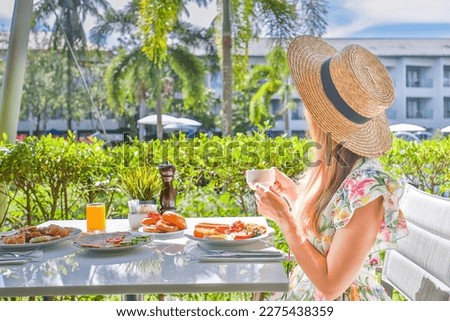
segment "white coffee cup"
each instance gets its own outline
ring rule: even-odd
[[[133,214],[130,214],[129,212],[128,217],[129,225],[131,229],[137,229],[141,227],[142,226],[141,221],[146,218],[147,218],[147,214],[145,213],[138,214],[140,213]]]
[[[275,180],[275,171],[272,169],[253,169],[251,170],[246,170],[246,181],[250,188],[254,190],[256,189],[256,185],[257,183],[267,188],[274,184]]]

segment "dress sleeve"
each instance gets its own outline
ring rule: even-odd
[[[354,173],[350,176],[346,178],[337,192],[338,196],[335,201],[332,212],[334,228],[338,229],[346,226],[352,217],[356,209],[365,205],[382,196],[385,211],[384,218],[372,250],[372,252],[397,247],[397,239],[404,237],[408,233],[404,216],[399,207],[399,201],[403,193],[403,187],[394,179],[384,172],[372,169],[365,169]]]

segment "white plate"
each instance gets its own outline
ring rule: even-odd
[[[241,246],[251,244],[267,238],[273,235],[274,229],[270,227],[267,227],[267,232],[259,236],[247,239],[239,240],[214,239],[208,238],[198,238],[193,235],[193,229],[186,230],[184,234],[187,238],[203,243],[209,246],[220,247],[230,247]]]
[[[13,250],[30,250],[38,248],[44,248],[50,246],[76,238],[81,232],[81,230],[77,228],[67,227],[72,230],[71,231],[69,235],[66,237],[49,241],[45,242],[36,243],[14,244],[4,244],[0,237],[0,249]],[[15,234],[14,232],[13,234],[9,234],[11,235]]]
[[[151,236],[140,233],[126,232],[113,232],[111,233],[85,234],[81,236],[75,241],[72,244],[76,247],[86,250],[100,252],[122,251],[136,248],[149,243],[154,239]],[[121,246],[114,246],[111,244],[105,243],[106,238],[107,239],[115,236],[119,233],[126,233],[126,236],[124,240],[129,240],[137,236],[145,236],[149,238],[145,241],[142,241],[137,244]],[[95,247],[85,246],[89,244],[98,244],[102,247]]]
[[[143,227],[142,227],[138,229],[138,231],[143,233],[146,235],[150,235],[156,240],[161,240],[170,239],[179,238],[184,236],[184,231],[186,230],[179,230],[174,232],[156,233],[145,232],[143,229]]]

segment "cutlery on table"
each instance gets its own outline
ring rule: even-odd
[[[219,250],[213,249],[209,249],[205,247],[199,243],[197,243],[198,248],[202,250],[208,256],[234,257],[278,257],[283,257],[284,253],[278,250],[250,250],[228,249]]]
[[[38,248],[28,252],[0,252],[0,261],[8,261],[16,259],[23,259],[32,260],[33,258],[37,258],[41,256],[42,256],[42,251],[38,250]]]

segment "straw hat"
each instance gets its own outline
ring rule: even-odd
[[[366,157],[378,157],[390,149],[392,140],[385,111],[390,107],[394,99],[394,93],[393,84],[388,72],[379,59],[368,50],[358,45],[349,45],[339,51],[319,38],[308,36],[302,36],[294,39],[289,46],[287,55],[292,78],[306,108],[322,130],[332,135],[332,139],[358,155]]]

